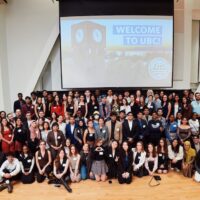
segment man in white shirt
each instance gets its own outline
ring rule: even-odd
[[[17,158],[14,158],[13,154],[12,153],[8,153],[6,157],[7,157],[7,160],[4,162],[3,163],[0,169],[0,182],[2,182],[2,184],[0,186],[0,191],[1,191],[7,188],[8,189],[8,193],[12,193],[13,189],[12,181],[20,179],[19,178],[19,174],[21,170],[20,165],[20,164]]]

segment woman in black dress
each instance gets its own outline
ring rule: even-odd
[[[132,180],[132,174],[133,154],[128,145],[128,142],[126,141],[125,140],[122,144],[122,145],[119,156],[118,167],[118,180],[120,184],[127,183],[125,184],[130,184]]]
[[[163,138],[161,139],[160,140],[159,144],[157,148],[158,162],[158,167],[157,171],[159,174],[164,173],[165,175],[168,171],[169,160],[168,155],[168,148],[166,140]]]
[[[22,153],[19,155],[19,159],[22,173],[21,178],[22,183],[26,184],[30,184],[34,182],[35,181],[34,172],[34,168],[35,162],[34,157],[29,151],[29,149],[27,145],[24,145],[22,149]]]
[[[67,182],[70,180],[69,173],[69,161],[66,155],[64,150],[62,149],[61,149],[58,154],[58,155],[54,161],[53,169],[53,173],[55,177],[55,178],[52,182],[56,183],[57,184],[62,184],[68,192],[72,192],[72,190],[69,186]],[[50,181],[49,182],[50,184]]]
[[[115,140],[114,139],[111,143],[110,147],[108,149],[107,153],[107,157],[108,173],[109,183],[112,183],[112,179],[115,178],[117,178],[117,173],[118,163],[119,155],[118,146],[119,146],[117,141]]]

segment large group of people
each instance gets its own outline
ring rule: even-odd
[[[14,103],[13,112],[7,113],[4,111],[0,111],[0,191],[7,189],[10,194],[13,190],[13,185],[20,181],[25,184],[31,184],[36,180],[39,184],[48,179],[48,184],[53,184],[57,187],[63,185],[68,192],[73,192],[69,184],[79,182],[82,180],[91,179],[95,181],[108,181],[112,184],[112,179],[117,179],[120,184],[129,184],[133,181],[133,176],[141,177],[146,176],[152,176],[156,173],[161,174],[167,174],[169,170],[173,170],[177,173],[181,173],[186,177],[194,177],[195,181],[200,182],[200,140],[199,136],[200,102],[200,93],[194,93],[188,90],[182,92],[158,91],[149,90],[147,91],[126,91],[114,93],[111,89],[103,93],[99,90],[92,92],[88,89],[82,93],[79,91],[68,91],[67,93],[49,92],[45,90],[40,93],[33,92],[23,100],[23,95],[19,92],[18,99]]]

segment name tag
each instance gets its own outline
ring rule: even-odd
[[[103,155],[104,153],[103,152],[99,152],[99,155]]]
[[[11,138],[13,136],[10,134],[7,136]]]
[[[58,136],[58,139],[62,138],[60,137],[62,136]]]
[[[66,164],[66,163],[64,163],[63,165],[65,168]]]
[[[41,160],[41,157],[38,157],[38,160]]]
[[[141,159],[141,156],[139,156],[138,159]]]
[[[81,108],[80,104],[78,107]]]
[[[173,127],[177,127],[177,125],[173,125]]]
[[[77,130],[78,133],[81,133],[79,132],[81,131]]]
[[[97,109],[97,106],[94,106],[94,109]]]
[[[42,107],[37,107],[38,110],[42,109],[40,108]]]
[[[70,107],[70,109],[73,109],[73,107]]]
[[[72,159],[75,161],[78,159],[76,157]]]
[[[54,106],[54,110],[55,109],[58,107]]]
[[[92,135],[94,134],[89,134],[90,137],[94,136]]]
[[[20,130],[19,128],[18,132],[22,132],[21,128]]]
[[[147,125],[143,125],[143,128],[147,127],[145,126]]]
[[[159,154],[159,156],[162,156],[162,154]]]
[[[101,131],[104,133],[106,133],[106,130]]]
[[[115,130],[119,131],[121,129],[118,128]]]
[[[109,154],[109,157],[112,157],[112,154]]]
[[[31,163],[31,159],[30,159],[26,161],[29,163]],[[39,158],[38,157],[38,159],[39,159]]]

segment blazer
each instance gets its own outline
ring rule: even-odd
[[[148,134],[148,126],[147,122],[143,119],[142,118],[139,122],[139,119],[136,119],[135,122],[136,122],[138,126],[137,139],[139,140],[143,140],[145,136],[146,137]]]
[[[106,115],[104,115],[103,108],[103,104],[101,103],[100,102],[99,109],[100,116],[106,119],[110,117],[111,108],[110,104],[106,103],[108,104],[105,105]]]
[[[66,132],[65,130],[66,138],[69,138],[70,139],[72,144],[76,144],[77,141],[76,140],[74,136],[74,132],[75,130],[78,126],[76,123],[74,126],[74,130],[72,134],[71,130],[71,126],[72,125],[68,124],[66,126]]]
[[[54,134],[54,132],[52,131],[49,132],[47,138],[47,143],[50,147],[51,149],[51,145],[59,147],[61,144],[63,148],[65,144],[65,138],[63,133],[61,133],[63,132],[58,130],[57,135],[57,146],[56,144]]]
[[[118,174],[120,175],[125,172],[130,172],[128,173],[132,174],[132,169],[133,165],[132,167],[133,161],[133,152],[131,151],[128,152],[128,166],[125,165],[125,153],[122,149],[119,155],[118,168]]]
[[[140,155],[139,163],[137,164],[135,164],[135,160],[137,153],[136,149],[134,148],[132,149],[133,153],[133,171],[136,171],[137,170],[145,164],[146,152],[145,151],[141,152],[141,157]]]
[[[136,139],[138,132],[138,125],[135,120],[132,120],[132,127],[130,131],[128,120],[125,120],[122,125],[122,128],[123,140],[128,140],[128,138]]]
[[[103,145],[104,147],[109,145],[109,133],[107,125],[106,127],[105,125],[102,129],[102,132],[99,127],[99,125],[96,129],[95,135],[95,139],[103,139],[104,143],[103,141]]]
[[[147,122],[147,125],[149,121],[152,120],[152,116],[150,115],[148,115],[148,120],[145,115],[143,115],[143,119]]]
[[[114,133],[114,139],[117,140],[121,145],[123,137],[122,132],[122,126],[121,122],[117,121],[116,121]],[[106,122],[106,126],[108,127],[109,138],[109,142],[110,142],[111,136],[111,120]]]

